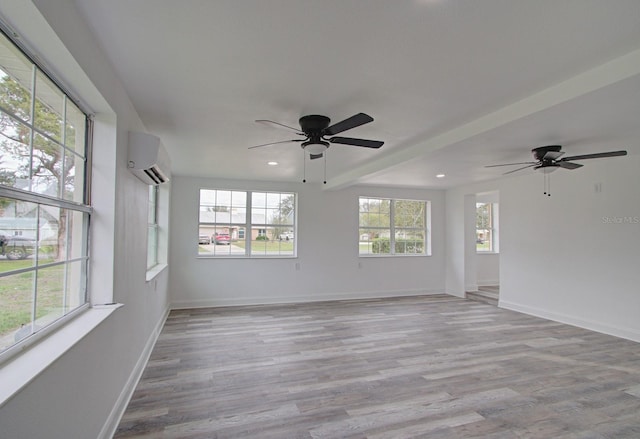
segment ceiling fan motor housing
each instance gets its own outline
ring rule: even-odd
[[[561,145],[549,145],[547,146],[538,147],[533,149],[532,150],[533,156],[535,160],[539,161],[543,161],[543,159],[546,153],[551,151],[554,152],[560,152],[561,148]]]
[[[330,118],[320,115],[308,115],[300,118],[299,121],[302,131],[311,138],[316,137],[320,138],[322,135],[324,130],[329,126],[330,122]]]

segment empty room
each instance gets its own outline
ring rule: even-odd
[[[0,6],[0,438],[4,439],[214,438],[443,438],[638,439],[640,432],[640,12],[638,0],[400,0],[181,0],[3,0]]]

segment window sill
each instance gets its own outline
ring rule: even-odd
[[[411,257],[409,258],[418,257],[429,257],[432,255],[430,254],[359,254],[358,257],[365,258],[396,258]]]
[[[149,269],[146,273],[146,281],[148,282],[152,280],[161,273],[164,269],[168,267],[168,264],[158,264]]]
[[[295,255],[255,255],[251,256],[241,255],[220,255],[216,256],[212,255],[211,256],[207,255],[198,255],[196,259],[245,259],[249,260],[254,259],[262,260],[269,259],[295,259],[298,257]]]
[[[499,253],[500,252],[484,251],[482,252],[476,252],[476,254],[481,255],[498,255]]]
[[[122,304],[113,304],[111,305],[97,305],[87,310],[54,332],[9,360],[0,367],[0,372],[3,378],[0,382],[0,408],[28,384],[88,334],[113,313]]]

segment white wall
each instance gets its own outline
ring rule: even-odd
[[[184,177],[175,177],[172,186],[172,197],[170,275],[173,306],[181,307],[293,302],[435,293],[444,292],[444,193],[440,191],[358,187],[337,191],[324,191],[319,184],[246,182]],[[198,215],[198,197],[200,188],[222,188],[260,190],[291,191],[298,193],[298,257],[281,259],[217,259],[197,257]],[[431,201],[432,223],[432,257],[404,257],[358,258],[358,199],[359,195],[427,199]]]
[[[0,6],[0,14],[38,53],[54,72],[96,112],[93,201],[95,213],[92,219],[91,288],[92,302],[97,303],[112,299],[125,304],[0,408],[0,436],[15,439],[49,438],[80,439],[107,437],[126,401],[127,393],[143,360],[168,309],[168,269],[159,274],[153,282],[145,282],[146,254],[147,187],[128,172],[126,166],[127,131],[144,129],[125,92],[87,27],[83,24],[70,0],[51,1],[4,0]]]
[[[637,292],[640,284],[639,255],[640,239],[640,158],[637,154],[625,157],[585,161],[584,167],[573,171],[560,170],[552,174],[552,197],[542,195],[542,175],[531,173],[492,182],[458,188],[447,191],[447,224],[455,225],[456,231],[448,230],[447,239],[447,291],[458,292],[464,275],[464,265],[459,234],[465,195],[490,190],[500,190],[500,306],[640,341],[640,296]],[[601,192],[596,191],[596,184],[600,184]]]
[[[500,275],[500,254],[494,253],[476,253],[476,281],[478,286],[499,285]]]

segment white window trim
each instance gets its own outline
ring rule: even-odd
[[[395,217],[395,201],[416,201],[425,203],[425,228],[420,230],[424,230],[425,234],[425,246],[424,253],[387,253],[383,254],[365,253],[360,253],[359,248],[359,231],[361,227],[358,219],[357,247],[358,251],[358,257],[367,258],[381,258],[424,257],[428,257],[432,256],[431,236],[431,204],[430,200],[395,198],[376,196],[359,195],[358,198],[358,214],[359,212],[359,202],[360,198],[366,198],[390,200],[390,228],[380,227],[370,227],[371,229],[390,230],[390,249],[395,249],[395,227],[394,223]]]
[[[479,255],[495,255],[500,253],[499,250],[499,203],[493,202],[483,203],[486,204],[490,204],[491,216],[491,239],[492,241],[491,246],[492,250],[483,251],[477,250],[476,246],[476,253]]]
[[[215,224],[213,223],[202,223],[199,221],[200,217],[200,194],[202,190],[236,191],[246,193],[247,197],[246,206],[245,222],[241,224],[232,223],[245,229],[245,254],[217,254],[213,255],[207,254],[200,254],[196,249],[196,257],[202,259],[297,259],[298,231],[297,225],[298,223],[298,193],[293,191],[279,190],[236,189],[220,188],[205,188],[203,187],[198,189],[198,223],[198,230],[201,224]],[[266,193],[281,194],[285,193],[294,195],[294,223],[290,226],[294,231],[295,240],[293,244],[293,254],[268,254],[264,255],[258,254],[251,254],[251,232],[254,227],[258,228],[264,226],[268,228],[269,224],[255,223],[251,223],[252,197],[252,193]],[[200,233],[196,233],[196,239]]]

